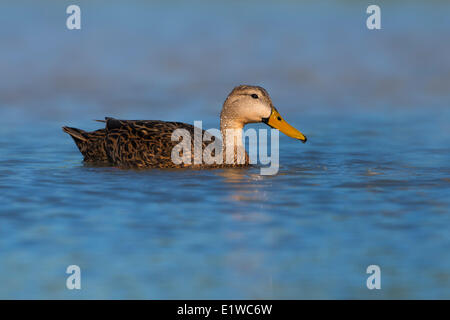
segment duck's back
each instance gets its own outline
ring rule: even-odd
[[[170,122],[154,120],[120,120],[107,118],[106,123],[106,134],[105,147],[106,153],[113,164],[120,167],[127,168],[162,167],[183,167],[185,164],[176,165],[172,160],[172,148],[180,142],[178,141],[172,141],[172,134],[174,130],[180,129],[184,129],[194,138],[194,126],[179,122]]]
[[[186,167],[185,163],[175,164],[172,160],[172,148],[181,142],[179,141],[172,141],[172,134],[174,130],[183,129],[187,131],[192,138],[190,144],[192,148],[191,150],[192,164],[194,155],[193,149],[194,135],[194,126],[179,122],[170,122],[155,120],[120,120],[112,118],[106,118],[105,122],[106,124],[105,128],[91,132],[87,132],[80,129],[63,127],[64,131],[71,135],[84,157],[84,161],[90,163],[107,163],[114,166],[125,168],[141,168],[150,167],[169,168]],[[202,141],[202,151],[209,144]],[[214,141],[215,137],[211,137],[210,141]],[[202,136],[206,133],[202,130]]]

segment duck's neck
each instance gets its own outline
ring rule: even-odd
[[[221,117],[220,127],[221,131],[222,139],[222,148],[224,159],[228,164],[233,158],[234,163],[242,164],[245,163],[246,155],[245,147],[243,141],[243,131],[244,123],[225,117]]]

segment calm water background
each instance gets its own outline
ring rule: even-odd
[[[1,1],[0,14],[0,298],[450,298],[450,23],[448,2],[382,1],[382,31],[368,31],[365,27],[367,3],[358,1],[285,2],[177,3],[78,1],[82,9],[82,31],[68,31],[65,27],[67,1]],[[217,127],[221,104],[233,86],[244,83],[266,86],[281,114],[310,138],[305,146],[280,134],[280,170],[277,176],[261,177],[258,168],[239,170],[150,170],[142,172],[84,166],[72,140],[59,129],[63,124],[91,130],[100,126],[91,120],[106,116],[186,121],[202,120],[206,128]],[[65,287],[67,265],[78,264],[82,270],[82,291],[69,291]],[[366,289],[366,268],[375,263],[382,269],[382,291]]]

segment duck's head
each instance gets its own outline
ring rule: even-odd
[[[242,85],[235,87],[225,100],[221,114],[221,126],[226,129],[241,129],[246,123],[257,123],[261,122],[265,123],[271,127],[279,130],[290,137],[306,142],[307,139],[301,132],[290,125],[284,120],[274,106],[268,93],[264,88],[257,86]]]

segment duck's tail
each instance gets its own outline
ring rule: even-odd
[[[86,131],[79,129],[65,126],[61,128],[63,129],[63,131],[67,133],[73,138],[76,143],[81,141],[84,142],[88,141],[88,135]]]
[[[83,130],[75,128],[63,126],[65,127],[62,127],[63,131],[69,134],[73,139],[78,148],[84,157],[84,162],[107,163],[108,159],[105,148],[105,138],[106,134],[105,129],[102,129],[91,132],[87,132]]]

